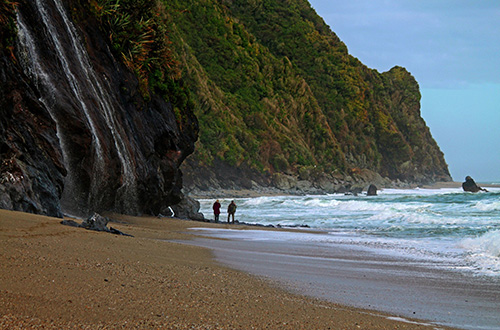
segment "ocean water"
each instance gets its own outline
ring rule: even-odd
[[[308,226],[296,232],[251,230],[240,231],[228,230],[218,230],[217,236],[236,237],[241,240],[255,240],[301,242],[325,246],[341,246],[414,261],[424,266],[465,273],[471,275],[500,277],[500,188],[491,188],[488,192],[474,193],[466,193],[458,189],[386,189],[378,191],[378,196],[349,196],[337,194],[325,195],[290,196],[278,196],[234,199],[238,206],[236,217],[238,221],[252,224],[269,225],[287,227]],[[212,206],[214,199],[202,199],[201,210],[207,218],[213,218]],[[227,221],[225,210],[231,199],[220,199],[222,206],[221,222]]]

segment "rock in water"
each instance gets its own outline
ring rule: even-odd
[[[377,194],[377,187],[375,185],[371,184],[370,185],[368,188],[367,192],[367,196],[376,196]]]
[[[462,183],[462,187],[464,191],[471,192],[487,191],[487,190],[482,188],[476,184],[474,180],[469,176],[468,175],[465,179],[465,182]]]

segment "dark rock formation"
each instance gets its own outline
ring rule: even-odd
[[[85,220],[80,224],[72,220],[65,220],[61,221],[61,224],[74,227],[83,228],[90,230],[107,232],[119,235],[127,236],[131,236],[133,235],[126,234],[112,227],[108,228],[107,224],[111,221],[109,218],[102,216],[96,213],[93,214],[93,215]]]
[[[2,46],[0,50],[0,183],[0,208],[62,217],[59,200],[63,190],[63,178],[66,173],[63,163],[63,159],[55,124],[47,110],[39,100],[41,95],[32,82],[24,73]]]
[[[462,183],[462,187],[464,191],[471,192],[487,191],[487,190],[482,188],[476,184],[472,177],[468,176],[465,178],[465,182]]]
[[[367,196],[376,196],[377,194],[377,187],[375,185],[371,184],[370,185],[368,188],[367,192]]]
[[[203,213],[199,212],[200,207],[200,203],[195,199],[188,197],[186,197],[181,200],[181,202],[171,207],[173,211],[176,218],[188,219],[201,221],[205,220]],[[166,210],[161,213],[167,214]]]
[[[72,23],[65,7],[80,8],[80,2],[76,0],[67,1],[53,0],[31,1],[18,1],[18,17],[19,39],[14,59],[2,53],[0,71],[0,154],[1,158],[0,207],[57,216],[61,216],[61,205],[65,212],[86,215],[92,210],[100,211],[107,210],[131,214],[158,214],[164,207],[181,202],[182,175],[179,169],[181,162],[193,151],[198,131],[197,121],[190,109],[180,109],[187,123],[180,127],[171,104],[154,95],[146,102],[140,93],[137,79],[111,52],[108,43],[99,30],[99,25],[89,13],[80,12],[78,24]]]
[[[91,230],[100,231],[110,231],[107,227],[108,222],[110,221],[108,217],[104,217],[96,213],[95,214],[83,221],[80,227]]]
[[[259,185],[264,186],[269,185],[271,180],[261,173],[244,165],[237,167],[231,166],[224,162],[216,159],[211,167],[201,166],[188,158],[181,166],[184,176],[184,189],[188,191],[195,189],[205,191],[209,191],[217,189],[250,189],[254,188],[254,182]]]
[[[350,193],[351,193],[356,196],[362,192],[363,188],[361,187],[352,187],[350,191]]]

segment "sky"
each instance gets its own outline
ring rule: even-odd
[[[347,46],[349,53],[371,68],[384,72],[397,65],[406,68],[418,81],[422,95],[421,112],[434,137],[444,154],[454,181],[464,181],[465,176],[470,175],[478,182],[500,182],[500,1],[495,0],[308,0],[316,11]]]

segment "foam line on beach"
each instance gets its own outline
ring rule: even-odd
[[[406,318],[399,317],[395,317],[389,316],[391,317],[387,317],[387,319],[397,321],[406,323],[411,324],[419,325],[424,326],[435,326],[435,324],[420,322],[418,322],[406,319]],[[433,328],[436,330],[440,330],[443,328],[437,327]]]

